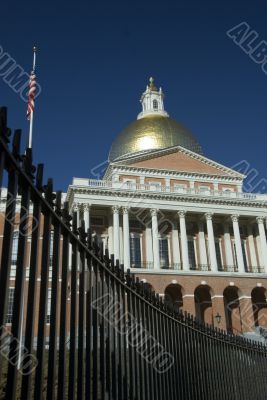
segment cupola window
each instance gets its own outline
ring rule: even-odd
[[[157,100],[153,100],[153,110],[158,110],[158,104]]]

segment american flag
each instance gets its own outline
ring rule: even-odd
[[[30,120],[31,118],[32,113],[34,112],[35,104],[34,99],[35,101],[36,85],[36,76],[34,71],[33,70],[30,76],[29,85],[28,102],[27,115],[27,119]]]

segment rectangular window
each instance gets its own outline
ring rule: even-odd
[[[189,239],[188,242],[188,249],[189,261],[190,269],[195,270],[196,268],[196,261],[195,252],[194,241],[193,239]]]
[[[130,257],[131,267],[134,268],[141,268],[141,251],[140,240],[140,236],[131,236],[130,239]]]
[[[187,185],[185,184],[174,184],[174,191],[180,193],[185,193],[187,189]]]
[[[161,183],[159,182],[149,182],[149,186],[151,191],[160,191],[161,189]]]
[[[199,186],[198,191],[200,192],[198,193],[205,194],[210,194],[210,187],[208,186]]]
[[[123,181],[123,188],[133,189],[136,188],[136,180],[134,179],[128,179],[124,178]]]
[[[8,295],[7,309],[6,318],[6,323],[12,323],[13,308],[14,304],[14,296],[15,288],[9,288]]]
[[[233,243],[234,253],[234,263],[235,269],[236,271],[238,267],[237,254],[236,249],[236,245],[234,241]]]
[[[160,263],[160,267],[164,269],[168,269],[169,267],[169,263],[168,244],[168,239],[166,238],[160,238],[159,241],[159,249]]]
[[[219,241],[215,241],[216,258],[217,260],[218,270],[220,271],[224,270],[223,269],[221,258],[221,252],[220,245]]]
[[[245,270],[247,273],[248,269],[247,259],[246,246],[246,240],[242,240],[242,251],[244,263]]]

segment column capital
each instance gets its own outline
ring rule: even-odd
[[[123,206],[122,209],[122,213],[124,214],[128,214],[129,212],[129,207],[127,206]]]
[[[80,210],[81,206],[82,205],[76,202],[74,203],[73,204],[73,208],[74,212],[78,212]]]
[[[91,208],[91,204],[87,203],[83,203],[82,206],[83,211],[90,211]]]
[[[114,214],[118,214],[120,209],[120,206],[116,205],[112,206],[113,215]]]
[[[210,220],[212,220],[213,216],[213,213],[209,212],[204,214],[207,221]]]
[[[265,220],[264,216],[259,216],[255,218],[257,219],[256,220],[258,224],[263,224]]]
[[[151,211],[150,212],[151,216],[157,216],[158,211],[159,210],[154,208],[149,210]]]
[[[232,222],[238,222],[239,218],[239,215],[238,214],[235,214],[231,215],[231,218]]]
[[[178,214],[180,218],[184,218],[186,214],[186,211],[184,210],[180,210],[176,213]]]

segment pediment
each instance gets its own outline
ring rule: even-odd
[[[131,167],[150,169],[155,169],[172,171],[215,175],[243,177],[243,175],[227,167],[210,160],[205,157],[180,147],[167,152],[154,152],[149,154],[145,157],[127,160],[127,165]]]

